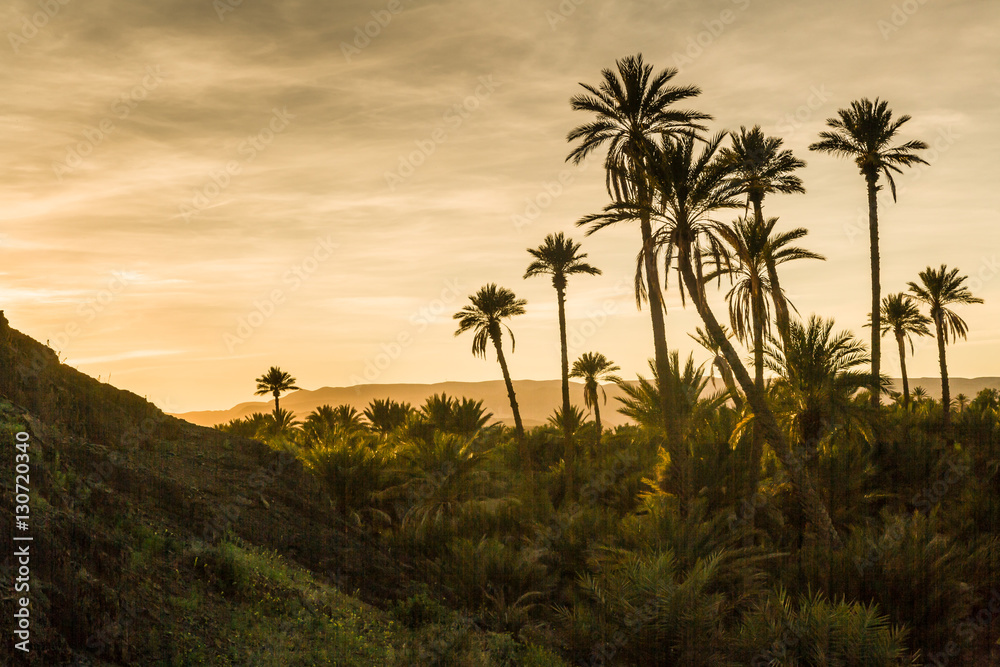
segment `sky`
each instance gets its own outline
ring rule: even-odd
[[[769,197],[764,210],[784,228],[808,227],[804,245],[827,259],[788,264],[781,281],[803,317],[816,312],[865,337],[870,285],[865,183],[852,162],[806,150],[836,111],[861,97],[886,98],[895,113],[912,115],[899,137],[927,141],[929,164],[900,176],[898,202],[880,197],[883,293],[902,290],[926,265],[958,266],[986,304],[962,308],[970,338],[948,348],[952,376],[1000,376],[1000,216],[996,199],[1000,137],[1000,4],[990,0],[849,0],[833,3],[760,0],[642,1],[312,0],[266,3],[255,0],[156,1],[8,0],[0,10],[0,81],[0,304],[12,326],[50,345],[73,367],[148,398],[170,412],[225,408],[253,398],[254,379],[273,364],[293,374],[302,388],[377,383],[493,380],[500,377],[496,360],[472,357],[470,337],[455,338],[453,315],[481,285],[497,281],[528,300],[527,313],[511,322],[517,341],[509,362],[514,379],[554,379],[559,375],[555,293],[546,277],[522,279],[532,247],[559,230],[579,241],[603,276],[575,276],[567,287],[570,358],[594,349],[617,361],[626,376],[647,372],[652,349],[648,311],[637,311],[631,288],[639,230],[628,224],[586,238],[574,222],[608,203],[600,155],[578,166],[566,163],[568,131],[589,119],[568,101],[620,57],[640,52],[656,69],[678,68],[674,83],[702,88],[688,106],[713,115],[711,131],[759,124],[809,164],[800,173],[808,193]],[[697,319],[668,286],[668,345],[688,353]],[[907,363],[910,376],[937,375],[936,346],[926,339]],[[895,375],[899,361],[887,340],[882,369]],[[721,318],[724,292],[712,293]]]

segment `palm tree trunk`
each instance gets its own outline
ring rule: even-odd
[[[908,409],[910,400],[910,396],[905,361],[905,350],[904,337],[902,332],[897,332],[896,335],[900,360],[900,364],[904,399],[903,403],[904,409]]]
[[[524,431],[514,390],[505,358],[499,338],[491,336],[501,368],[514,418],[516,434],[519,441],[523,446],[524,443]],[[527,464],[526,458],[524,463]]]
[[[598,399],[595,394],[594,406],[595,418],[596,427],[598,432],[598,438],[600,438],[602,431],[602,427],[600,415],[599,403]]]
[[[942,387],[943,429],[943,436],[950,442],[948,431],[950,427],[950,391],[946,360],[946,348],[944,336],[944,325],[942,320],[942,316],[939,314],[934,317],[937,338]]]
[[[876,174],[866,174],[868,197],[870,237],[871,279],[872,302],[871,307],[871,318],[872,322],[871,333],[872,373],[871,403],[876,410],[880,404],[880,354],[881,324],[880,293],[880,266],[879,247]]]
[[[681,477],[679,499],[679,507],[682,517],[687,515],[689,495],[687,491],[687,467],[686,444],[673,413],[674,398],[672,384],[668,381],[669,373],[669,353],[666,341],[664,311],[649,214],[645,209],[640,215],[640,226],[643,243],[643,257],[654,338],[654,360],[656,365],[662,412],[668,441],[675,444],[674,451],[680,455],[676,465]]]
[[[572,502],[573,496],[573,471],[575,463],[575,453],[570,430],[569,419],[570,408],[568,351],[565,309],[565,286],[559,282],[557,275],[552,278],[557,292],[558,314],[560,333],[561,355],[562,404],[564,443],[564,454],[567,484],[566,498]]]
[[[786,344],[790,320],[787,302],[781,290],[775,265],[770,259],[766,263],[770,285],[771,296],[775,309],[775,316],[778,332],[783,345]],[[760,198],[753,198],[754,211],[756,223],[762,227],[765,223],[762,211],[762,202]]]
[[[742,410],[744,403],[742,396],[738,389],[731,369],[725,359],[721,354],[717,354],[713,362],[718,369],[733,401],[735,407],[737,411]]]
[[[709,333],[721,350],[732,369],[755,415],[755,420],[761,423],[766,439],[770,442],[775,453],[790,475],[791,482],[803,512],[829,546],[835,549],[842,548],[842,542],[816,489],[804,461],[797,453],[792,451],[773,414],[768,407],[762,393],[758,392],[733,346],[723,333],[721,326],[708,305],[693,269],[687,249],[682,248],[677,259],[685,285]]]
[[[560,330],[561,360],[562,398],[562,407],[564,414],[568,414],[570,407],[569,378],[568,350],[567,339],[567,331],[565,309],[565,290],[564,286],[557,284],[556,287],[557,293],[559,326]]]
[[[277,419],[279,408],[279,393],[276,389],[273,394],[275,401],[275,406],[274,410],[275,418]]]

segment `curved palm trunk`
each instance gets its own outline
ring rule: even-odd
[[[758,391],[732,345],[725,336],[719,323],[704,297],[693,269],[688,249],[681,247],[678,262],[685,285],[711,337],[715,340],[732,369],[756,417],[755,421],[760,422],[766,439],[770,442],[777,456],[790,475],[793,487],[804,515],[813,525],[828,545],[835,549],[842,548],[842,542],[816,489],[802,459],[797,452],[792,451],[773,414],[767,406],[763,394]]]
[[[718,369],[733,401],[734,405],[737,410],[742,410],[744,403],[742,396],[738,389],[731,369],[725,359],[721,354],[717,354],[713,362]]]
[[[880,354],[881,324],[880,293],[880,266],[876,183],[877,175],[866,175],[868,198],[870,237],[872,303],[871,308],[871,317],[872,323],[871,332],[872,373],[871,402],[873,407],[877,409],[880,404]]]
[[[562,405],[564,440],[564,456],[566,464],[567,491],[566,496],[570,500],[574,497],[573,490],[573,471],[575,463],[575,453],[568,419],[570,410],[568,352],[565,307],[565,277],[553,276],[553,282],[557,292],[558,311],[561,351],[561,373]]]
[[[943,419],[942,424],[944,437],[950,444],[950,437],[948,432],[950,427],[950,391],[946,360],[946,349],[944,335],[944,326],[941,315],[937,314],[934,318],[938,347],[942,387],[942,397]]]
[[[910,396],[905,361],[905,351],[904,336],[901,331],[896,331],[895,336],[897,341],[900,361],[903,391],[903,403],[904,409],[908,409],[910,401]]]
[[[523,446],[524,442],[524,431],[514,390],[505,358],[499,337],[491,335],[490,338],[494,345],[499,363],[501,367],[507,391],[515,422],[515,429],[518,440]],[[523,463],[527,464],[527,458]]]

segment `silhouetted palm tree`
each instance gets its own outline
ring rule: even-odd
[[[869,214],[872,299],[871,310],[873,323],[871,340],[872,380],[871,400],[874,407],[879,406],[880,383],[880,340],[881,336],[880,309],[880,266],[877,201],[878,181],[883,174],[888,182],[895,202],[896,190],[893,173],[902,173],[901,167],[928,163],[914,152],[927,148],[927,144],[916,139],[900,145],[891,145],[899,128],[911,118],[906,114],[894,120],[886,102],[877,98],[873,101],[864,98],[853,102],[848,109],[839,109],[837,118],[827,119],[827,126],[832,129],[820,133],[820,141],[809,146],[810,150],[825,152],[844,157],[853,158],[866,182]]]
[[[897,293],[889,295],[882,300],[881,309],[881,335],[884,336],[891,331],[896,339],[899,354],[903,389],[903,408],[909,407],[910,397],[905,361],[905,342],[909,342],[911,349],[911,354],[914,350],[913,336],[928,336],[932,335],[927,325],[931,323],[930,319],[921,314],[917,305],[910,296],[904,293]]]
[[[947,368],[945,347],[950,339],[967,338],[967,323],[947,306],[955,304],[972,304],[983,303],[983,299],[973,296],[964,283],[968,276],[959,276],[959,269],[955,268],[949,271],[944,263],[938,270],[928,267],[918,274],[921,283],[909,282],[908,287],[915,298],[929,306],[931,319],[934,323],[937,338],[942,387],[943,427],[947,433],[950,423],[950,392]]]
[[[550,273],[557,296],[561,354],[562,406],[563,413],[568,413],[570,408],[569,385],[569,370],[567,336],[565,309],[565,293],[568,276],[578,274],[597,275],[602,274],[600,270],[585,262],[586,253],[580,253],[580,244],[572,241],[560,233],[549,234],[538,248],[527,249],[534,259],[527,268],[524,278]]]
[[[271,366],[267,372],[260,377],[256,379],[257,385],[257,390],[254,395],[265,395],[269,394],[273,395],[275,402],[275,414],[278,415],[279,405],[279,397],[281,393],[288,391],[300,389],[294,384],[296,379],[286,372],[275,366]]]
[[[958,406],[960,414],[964,413],[964,409],[969,403],[969,398],[964,393],[960,393],[955,397],[955,401]]]
[[[729,244],[735,265],[728,256],[721,267],[705,276],[705,281],[726,275],[737,280],[727,295],[730,318],[736,338],[745,344],[749,343],[754,355],[755,386],[763,395],[765,391],[764,376],[764,355],[765,337],[770,334],[770,312],[772,303],[779,311],[775,298],[779,299],[785,320],[783,327],[779,325],[779,335],[783,341],[787,339],[789,328],[787,311],[789,303],[780,289],[774,290],[770,279],[777,279],[776,266],[795,259],[825,259],[820,255],[788,244],[806,235],[807,231],[801,228],[772,236],[778,218],[771,218],[765,223],[744,217],[736,220],[732,226],[719,226],[716,233]],[[750,499],[756,494],[763,451],[763,434],[760,423],[754,423],[749,456],[748,487]],[[730,162],[733,157],[724,157],[725,162]]]
[[[391,433],[396,428],[405,424],[412,410],[410,403],[398,402],[387,399],[373,399],[363,413],[371,425],[372,429],[384,435]]]
[[[795,157],[790,150],[781,148],[783,139],[765,136],[758,125],[750,130],[741,126],[739,134],[732,134],[732,147],[720,150],[720,157],[747,195],[748,204],[753,205],[754,219],[759,226],[766,226],[761,204],[766,195],[774,193],[805,193],[801,179],[792,172],[805,166],[805,162]],[[786,300],[780,286],[773,258],[765,256],[765,261],[779,334],[783,339],[788,330],[789,316]]]
[[[492,343],[503,374],[514,419],[518,441],[524,444],[524,431],[513,386],[502,346],[502,326],[507,328],[512,340],[512,352],[515,344],[512,330],[501,321],[525,313],[526,300],[517,298],[512,290],[490,283],[469,297],[471,304],[464,307],[452,317],[460,322],[455,336],[470,331],[474,331],[472,350],[473,355],[485,358],[487,343]]]
[[[702,261],[706,257],[711,257],[715,266],[723,266],[729,252],[718,231],[722,225],[710,217],[716,210],[739,207],[740,184],[732,180],[724,163],[717,158],[717,152],[724,135],[720,133],[706,142],[701,152],[696,154],[693,136],[662,144],[659,157],[651,161],[651,178],[658,191],[658,214],[664,223],[657,235],[657,244],[664,247],[667,265],[675,255],[682,282],[682,297],[685,291],[694,303],[709,335],[720,348],[765,435],[780,461],[790,473],[793,486],[805,513],[825,540],[835,548],[843,544],[801,460],[791,449],[766,401],[765,395],[757,388],[710,307],[705,294]]]
[[[602,353],[588,352],[582,355],[574,362],[570,377],[580,378],[584,380],[583,392],[585,405],[594,411],[596,427],[599,435],[602,431],[602,425],[600,415],[599,391],[606,404],[607,399],[605,390],[600,386],[600,382],[621,382],[620,378],[613,373],[621,368],[609,360]]]
[[[581,84],[587,93],[571,98],[572,109],[594,114],[595,120],[575,128],[568,134],[568,142],[579,142],[566,158],[578,164],[595,149],[608,145],[604,164],[607,175],[607,188],[613,202],[633,205],[635,216],[618,218],[614,221],[639,220],[642,243],[638,261],[636,292],[637,306],[649,299],[656,364],[665,371],[668,360],[663,304],[649,212],[653,194],[645,175],[647,158],[656,139],[673,137],[706,129],[697,122],[711,118],[705,113],[671,108],[673,104],[698,96],[701,91],[697,86],[674,86],[669,84],[677,73],[676,69],[665,69],[654,75],[652,66],[644,62],[640,53],[616,61],[617,71],[606,69],[602,72],[603,80],[598,87]],[[601,228],[604,224],[593,224],[587,231],[588,236]],[[584,219],[576,224],[587,225],[591,221]]]

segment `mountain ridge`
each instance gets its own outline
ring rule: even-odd
[[[503,380],[488,380],[472,382],[448,381],[433,383],[399,383],[354,385],[346,387],[321,387],[317,389],[300,389],[282,397],[279,403],[301,419],[318,406],[348,404],[361,411],[374,399],[392,398],[419,407],[429,396],[443,392],[453,396],[483,400],[484,406],[500,421],[512,425],[513,418]],[[561,403],[560,380],[515,380],[513,383],[524,425],[529,428],[545,423]],[[247,416],[255,412],[270,412],[273,408],[273,401],[249,401],[238,404],[227,410],[190,411],[171,415],[199,425],[211,426]],[[971,399],[984,387],[1000,389],[1000,377],[960,378],[949,379],[952,397],[964,394]],[[602,422],[611,427],[629,422],[617,409],[620,404],[615,398],[625,395],[615,384],[604,384],[603,388],[608,400],[600,405]],[[922,386],[935,400],[940,398],[940,377],[909,378],[910,389]],[[583,383],[570,381],[571,403],[584,408]],[[708,391],[718,391],[725,387],[719,378],[711,378]],[[892,378],[895,391],[901,391],[901,379]]]

